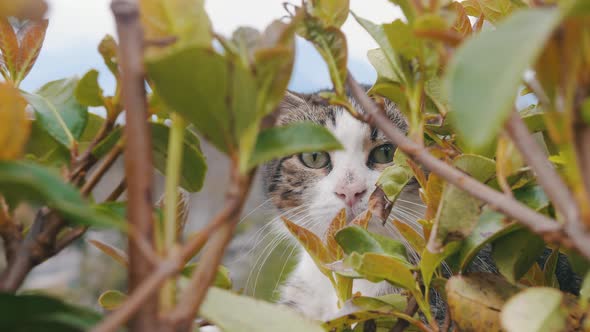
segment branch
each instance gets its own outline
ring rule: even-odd
[[[572,246],[559,223],[552,219],[531,209],[519,202],[491,188],[431,155],[426,149],[407,138],[389,119],[386,115],[382,114],[349,72],[348,83],[353,96],[365,111],[365,122],[378,128],[402,151],[415,161],[421,164],[450,183],[488,204],[509,217],[515,219],[534,232],[545,237],[551,241],[556,241],[568,247]],[[576,241],[575,248],[586,257],[590,259],[590,241],[586,244]]]
[[[409,316],[412,317],[415,315],[418,310],[418,305],[416,300],[413,296],[408,299],[408,302],[405,310],[404,313]],[[391,332],[402,332],[408,327],[410,323],[407,321],[402,319],[398,319],[398,320],[394,326],[388,331]]]
[[[123,193],[126,190],[127,186],[125,179],[124,177],[119,183],[117,186],[105,200],[106,201],[116,201]]]
[[[128,189],[128,222],[135,232],[149,243],[153,242],[152,193],[153,171],[152,167],[151,140],[147,119],[147,104],[143,63],[143,33],[139,19],[139,12],[136,1],[126,0],[113,0],[111,8],[115,18],[119,40],[119,56],[122,87],[123,104],[126,111],[125,142],[125,172]],[[129,240],[129,260],[128,279],[130,292],[136,291],[142,282],[153,274],[153,267],[150,261],[145,259],[135,241]],[[158,296],[154,294],[143,303],[131,326],[131,331],[156,331],[158,327]]]
[[[526,126],[517,111],[514,110],[506,124],[507,133],[526,161],[536,174],[539,184],[553,203],[558,211],[563,215],[567,222],[577,222],[579,218],[579,214],[575,199],[568,188],[547,158],[544,152],[529,132]]]
[[[235,214],[235,203],[226,204],[223,210],[217,214],[213,220],[193,237],[178,251],[173,252],[157,266],[156,270],[137,287],[135,291],[131,293],[125,302],[117,310],[112,313],[103,321],[92,329],[91,332],[114,332],[123,324],[127,321],[144,305],[146,300],[153,294],[155,294],[167,278],[179,274],[186,262],[190,260],[215,232],[228,223],[228,218]],[[253,176],[251,174],[246,176],[247,181],[240,181],[240,183],[248,183],[247,188],[241,188],[238,201],[246,199]]]
[[[34,222],[25,238],[14,250],[16,251],[14,258],[8,265],[0,276],[0,291],[9,292],[14,292],[20,287],[27,275],[33,267],[41,262],[52,254],[55,240],[59,231],[64,224],[63,220],[56,213],[51,211],[47,208],[43,208],[38,211]]]
[[[104,160],[97,169],[90,177],[81,189],[81,193],[86,196],[90,193],[106,173],[112,166],[122,152],[123,150],[121,144],[117,144],[106,156]]]

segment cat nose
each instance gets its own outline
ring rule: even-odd
[[[350,185],[336,188],[334,194],[345,202],[345,204],[351,207],[359,201],[361,200],[364,195],[367,191],[366,185],[362,185]]]

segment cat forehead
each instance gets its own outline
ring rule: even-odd
[[[383,134],[375,128],[373,128],[351,116],[345,109],[339,106],[329,105],[316,94],[306,95],[299,95],[291,93],[287,93],[280,106],[281,110],[277,125],[284,125],[297,122],[310,121],[319,124],[328,128],[340,139],[353,137],[360,138],[368,138],[373,141],[380,140],[386,140]],[[385,100],[385,109],[386,113],[392,122],[400,129],[405,132],[407,131],[407,123],[405,119],[397,109],[393,103]],[[354,99],[349,98],[349,102],[359,114],[364,112]],[[356,135],[347,135],[347,133],[354,134]]]

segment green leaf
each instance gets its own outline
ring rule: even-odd
[[[385,34],[386,34],[390,44],[394,50],[407,59],[411,59],[420,56],[421,52],[421,40],[414,35],[413,30],[409,25],[398,19],[389,24],[384,24],[383,27]]]
[[[402,11],[408,22],[412,22],[415,18],[416,14],[413,5],[410,0],[388,0],[392,3],[400,7]]]
[[[232,281],[229,274],[231,272],[225,267],[220,265],[217,270],[213,284],[213,286],[223,289],[232,289]],[[185,265],[181,272],[182,276],[190,278],[193,272],[197,267],[199,263],[190,263]]]
[[[386,33],[385,33],[383,25],[378,25],[360,17],[351,12],[356,21],[372,36],[380,47],[382,51],[385,55],[391,67],[391,71],[395,73],[400,82],[405,83],[406,79],[401,68],[397,53],[393,48]]]
[[[560,285],[556,275],[557,268],[559,257],[559,248],[555,249],[552,249],[552,253],[550,255],[547,259],[545,263],[543,271],[544,279],[544,285],[555,288],[559,289]]]
[[[393,70],[383,50],[379,48],[380,49],[374,49],[367,51],[367,57],[372,66],[375,68],[379,77],[378,81],[386,80],[392,82],[399,82],[399,79],[397,75]]]
[[[108,310],[115,310],[127,299],[127,295],[119,291],[115,290],[107,290],[98,297],[98,303],[103,309]]]
[[[336,93],[338,95],[345,95],[345,82],[348,74],[347,61],[348,57],[346,37],[338,28],[331,26],[326,28],[322,27],[320,22],[315,18],[311,16],[305,16],[302,28],[298,32],[302,37],[311,42],[327,64],[329,73]]]
[[[194,192],[199,191],[202,187],[207,169],[206,161],[200,149],[200,143],[198,138],[191,130],[186,130],[184,137],[183,147],[182,172],[180,182],[181,187],[190,192]],[[168,150],[167,148],[170,128],[164,124],[156,123],[150,123],[150,129],[152,141],[152,149],[154,167],[164,175]],[[101,158],[109,152],[120,139],[123,128],[120,127],[115,130],[93,150],[93,155],[97,158]]]
[[[70,305],[58,299],[43,295],[17,295],[6,293],[0,293],[0,330],[3,331],[20,332],[41,331],[78,332],[86,331],[101,320],[101,316],[97,313],[89,309]]]
[[[259,133],[256,144],[249,163],[249,168],[253,167],[273,159],[304,152],[339,150],[342,146],[329,130],[322,126],[309,122],[302,122],[285,126],[266,129]]]
[[[464,271],[468,266],[471,261],[483,246],[501,237],[521,228],[519,225],[509,221],[504,215],[486,208],[479,217],[477,223],[472,231],[464,241],[459,253],[452,260],[458,263],[459,271]],[[514,197],[520,202],[539,212],[549,206],[549,201],[542,189],[536,185],[527,185],[513,191]]]
[[[446,80],[454,115],[451,120],[464,144],[475,151],[483,151],[496,139],[511,111],[524,71],[533,64],[561,17],[558,9],[541,8],[525,10],[516,13],[498,25],[496,30],[483,32],[465,42],[457,51],[448,69]],[[508,48],[510,52],[501,52]],[[483,76],[491,79],[482,80]]]
[[[31,133],[26,148],[26,158],[32,160],[41,164],[58,168],[69,165],[70,158],[70,154],[67,148],[60,144],[41,127],[38,121],[31,121]]]
[[[428,245],[428,250],[435,253],[440,251],[445,244],[451,241],[460,240],[468,236],[475,225],[481,213],[481,206],[483,203],[464,191],[452,185],[447,183],[443,190],[441,203],[439,205],[433,229],[433,234],[430,238]],[[496,169],[494,161],[480,156],[464,154],[456,158],[453,162],[454,166],[468,174],[474,178],[484,183],[495,175]]]
[[[98,50],[102,57],[106,66],[117,79],[117,84],[119,84],[118,77],[119,79],[118,65],[117,52],[118,46],[113,36],[107,34],[101,41],[98,47]]]
[[[200,143],[198,138],[191,130],[186,130],[183,139],[183,147],[180,186],[190,192],[197,192],[202,188],[207,170],[207,166],[205,158],[200,149]],[[170,128],[162,124],[151,123],[152,144],[153,162],[156,169],[165,174],[166,164],[168,149],[168,143]]]
[[[508,221],[506,217],[502,214],[492,210],[486,209],[480,216],[474,228],[470,234],[464,241],[457,255],[456,259],[458,263],[458,267],[459,271],[463,271],[467,268],[469,264],[481,249],[487,244],[502,236],[510,233],[520,228],[517,224]]]
[[[519,288],[509,283],[499,276],[489,273],[476,273],[468,275],[457,275],[450,278],[446,285],[446,291],[450,313],[457,329],[461,331],[501,331],[500,322],[500,311],[504,304],[510,297],[518,292]]]
[[[413,172],[406,162],[407,158],[400,150],[396,150],[394,157],[394,165],[387,167],[381,174],[377,180],[376,185],[381,188],[391,203],[395,203],[395,202],[408,182],[413,178]]]
[[[26,93],[23,94],[34,109],[36,117],[41,127],[61,144],[69,149],[81,135],[86,125],[88,117],[88,113],[87,108],[79,104],[74,96],[74,90],[79,80],[74,78],[49,82],[34,94]]]
[[[422,253],[419,265],[421,271],[425,289],[429,289],[430,285],[434,272],[446,258],[450,256],[456,252],[461,246],[461,242],[452,242],[447,244],[441,253],[432,253],[425,248]]]
[[[378,253],[387,255],[393,257],[406,263],[408,263],[406,249],[402,243],[391,238],[370,232],[358,226],[350,226],[344,228],[336,233],[335,238],[337,242],[342,248],[346,254],[350,255],[354,252],[359,254],[370,253]]]
[[[207,49],[192,47],[175,51],[160,57],[149,59],[146,64],[147,69],[156,91],[163,101],[167,105],[174,111],[179,113],[188,121],[208,140],[221,151],[226,152],[237,148],[238,143],[243,134],[248,132],[252,125],[257,123],[256,110],[256,83],[250,70],[237,63],[233,63],[219,54]]]
[[[0,192],[7,200],[12,207],[16,206],[17,202],[24,200],[44,204],[57,211],[70,223],[94,226],[104,226],[120,228],[124,228],[125,226],[109,216],[101,213],[88,205],[81,196],[77,189],[62,180],[59,176],[40,166],[29,162],[15,161],[10,162],[0,162]]]
[[[526,289],[510,299],[502,309],[501,318],[502,325],[507,332],[519,332],[523,331],[540,332],[563,331],[566,326],[566,321],[567,313],[565,309],[562,305],[563,295],[560,291],[553,288],[540,287]]]
[[[348,16],[349,10],[349,0],[311,0],[311,7],[312,7],[310,11],[313,16],[318,17],[322,21],[325,26],[331,26],[340,27],[346,20]]]
[[[311,332],[323,332],[324,330],[319,324],[308,319],[282,305],[277,305],[247,297],[238,295],[231,292],[213,287],[210,288],[203,304],[200,309],[199,315],[213,323],[225,332],[274,332],[278,331],[287,332],[298,332],[302,331]]]
[[[406,289],[415,294],[420,292],[411,270],[410,265],[406,262],[385,254],[373,253],[365,253],[361,255],[354,252],[345,259],[345,263],[350,266],[356,271],[368,280],[372,282],[378,282],[386,280],[396,286]]]
[[[496,240],[493,244],[492,256],[500,273],[512,282],[516,282],[524,275],[540,256],[546,246],[543,239],[525,229],[523,229],[511,233]]]
[[[174,49],[183,48],[187,46],[197,46],[207,48],[211,48],[211,43],[213,38],[211,24],[204,7],[204,0],[143,0],[139,2],[141,15],[142,25],[145,32],[145,38],[148,40],[156,40],[174,37],[176,42],[166,48],[151,47],[147,51],[148,58],[160,54],[167,51],[167,49]]]
[[[75,96],[77,100],[81,105],[88,106],[101,106],[104,104],[103,97],[103,91],[99,85],[98,80],[98,71],[93,69],[89,71],[81,78],[76,87],[75,92]]]

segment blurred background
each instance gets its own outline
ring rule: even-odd
[[[36,65],[21,87],[27,91],[33,91],[50,81],[73,76],[81,76],[90,69],[97,69],[100,73],[99,82],[108,95],[114,90],[114,80],[103,63],[97,49],[100,40],[107,34],[115,35],[115,26],[110,10],[110,0],[47,0],[50,7],[48,15],[50,21],[44,45]],[[283,241],[279,241],[272,227],[279,226],[276,214],[263,195],[258,176],[257,184],[245,209],[244,218],[225,259],[236,289],[243,289],[245,293],[270,300],[276,295],[276,287],[289,270],[296,252],[293,247]],[[89,305],[96,305],[96,298],[107,289],[125,290],[125,271],[109,258],[87,243],[86,239],[97,239],[124,249],[126,243],[119,234],[111,232],[90,232],[85,238],[53,258],[49,264],[43,264],[36,268],[26,281],[25,288],[32,290],[40,290],[62,296],[71,301]],[[281,0],[207,0],[206,7],[215,31],[228,36],[239,26],[250,26],[261,30],[273,20],[285,15]],[[187,229],[187,234],[195,231],[210,219],[222,207],[227,177],[227,160],[208,145],[203,143],[203,149],[208,161],[209,169],[203,190],[191,196],[191,207]],[[296,61],[289,89],[300,92],[311,92],[330,86],[328,71],[322,59],[311,45],[302,39],[298,39],[296,47]],[[378,46],[350,16],[343,29],[348,39],[349,57],[349,67],[357,79],[364,83],[372,83],[377,76],[366,58],[366,51]],[[387,0],[351,0],[351,10],[360,16],[368,18],[377,23],[390,22],[401,15],[399,9]],[[123,175],[122,161],[120,159],[108,177],[108,183],[99,186],[94,194],[98,198],[103,197],[105,191],[117,184]],[[155,200],[162,191],[162,178],[157,174]]]

